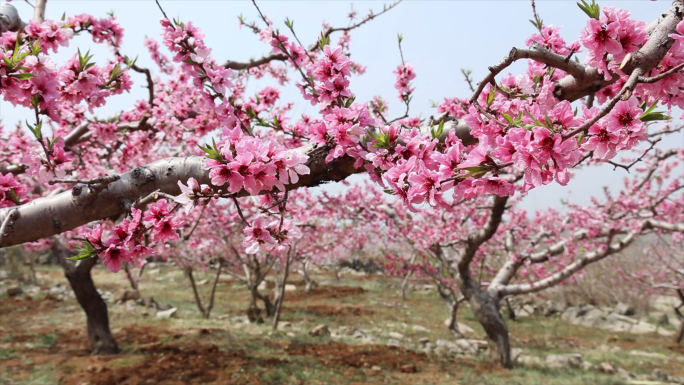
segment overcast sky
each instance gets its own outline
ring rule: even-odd
[[[400,61],[397,45],[397,33],[403,34],[403,50],[406,61],[414,65],[417,78],[413,81],[416,88],[410,114],[426,117],[438,114],[431,106],[431,101],[442,101],[444,97],[468,97],[470,93],[460,72],[460,68],[471,69],[477,82],[486,74],[488,66],[498,63],[513,46],[521,47],[535,29],[528,21],[532,16],[530,1],[405,1],[389,12],[352,32],[352,59],[368,67],[366,74],[352,79],[351,88],[359,101],[367,101],[375,95],[381,95],[390,102],[390,116],[404,113],[393,87],[395,78],[392,72]],[[243,15],[246,21],[258,21],[255,7],[248,1],[177,1],[160,1],[169,17],[192,21],[204,31],[207,43],[218,60],[246,60],[267,54],[269,48],[246,28],[239,29],[237,15]],[[112,10],[125,30],[122,52],[132,57],[139,55],[138,65],[154,68],[142,44],[145,36],[158,38],[160,34],[159,20],[162,15],[154,1],[140,0],[122,1],[83,1],[49,0],[45,17],[54,19],[86,12],[101,17]],[[353,6],[361,18],[372,8],[377,12],[382,9],[383,1],[259,1],[260,8],[283,31],[287,30],[283,23],[286,17],[293,19],[296,32],[305,45],[314,42],[321,29],[321,21],[327,21],[333,26],[347,26],[346,16]],[[522,203],[527,209],[539,209],[549,206],[559,207],[560,198],[579,203],[587,203],[590,196],[600,194],[604,185],[617,189],[627,172],[606,167],[593,167],[582,171],[565,187],[554,184],[534,189]],[[536,9],[545,23],[564,27],[561,31],[567,42],[576,40],[588,17],[571,1],[547,1],[539,0]],[[654,20],[669,7],[670,1],[598,1],[601,6],[611,5],[628,10],[639,19],[648,22]],[[136,84],[130,94],[114,97],[107,106],[96,110],[97,116],[104,117],[132,106],[135,100],[146,98],[145,79],[133,73]],[[90,48],[96,60],[110,57],[108,50],[93,45],[88,37],[79,37],[66,49],[62,48],[57,61],[62,62],[79,48],[83,51]],[[0,116],[6,127],[30,117],[30,111],[13,108],[10,103],[0,102]],[[297,117],[302,113],[316,114],[317,108],[298,101],[291,116]],[[25,2],[16,0],[12,2],[25,20],[31,18],[32,10]],[[295,86],[287,85],[281,95],[286,100],[301,101]],[[670,147],[684,147],[684,134],[664,145]],[[253,92],[271,82],[265,81],[252,81],[247,92]],[[525,65],[521,63],[510,68],[512,74],[524,71]]]

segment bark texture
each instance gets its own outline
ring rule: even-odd
[[[91,272],[92,268],[97,264],[100,258],[92,258],[80,261],[74,264],[71,263],[64,258],[70,256],[66,250],[56,243],[53,249],[59,256],[66,277],[74,293],[79,304],[86,314],[87,320],[87,331],[93,354],[117,354],[120,350],[110,330],[107,305],[98,292],[92,279]]]

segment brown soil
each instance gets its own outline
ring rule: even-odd
[[[230,374],[252,365],[260,365],[271,366],[287,363],[287,361],[272,359],[253,362],[245,352],[223,352],[215,346],[196,346],[192,347],[164,346],[156,346],[140,350],[142,354],[134,364],[121,367],[99,363],[93,364],[78,372],[64,377],[64,383],[81,383],[86,381],[94,385],[100,385],[153,384],[157,383],[172,384],[201,384],[210,383],[233,384],[261,384],[260,380],[253,376],[238,378]]]
[[[336,307],[324,305],[316,305],[312,306],[307,306],[304,310],[309,314],[323,316],[351,316],[372,315],[375,313],[370,310],[358,307],[354,307],[346,306]]]
[[[355,368],[369,368],[377,365],[384,369],[390,369],[404,372],[408,365],[412,365],[417,368],[422,364],[428,364],[428,358],[425,354],[397,348],[377,345],[355,346],[332,342],[324,344],[309,344],[305,345],[295,344],[290,345],[285,351],[291,355],[306,355],[314,357],[324,365],[334,365],[347,366]]]
[[[0,301],[0,315],[4,315],[13,314],[18,315],[26,313],[42,312],[43,311],[55,309],[60,305],[61,300],[49,295],[47,296],[36,300],[29,296],[26,296],[22,298],[7,298]]]
[[[286,302],[292,302],[310,300],[332,299],[362,295],[366,292],[362,287],[351,287],[341,286],[337,287],[331,286],[324,286],[322,287],[314,287],[310,293],[301,292],[297,291],[286,294]]]

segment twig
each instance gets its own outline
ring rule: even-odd
[[[462,68],[461,71],[462,75],[463,74],[471,92],[475,92],[475,89],[472,82],[473,80],[470,75],[471,75],[471,71],[467,70],[466,70]]]
[[[133,203],[132,207],[139,208],[143,207],[149,203],[157,200],[161,198],[166,198],[174,201],[175,197],[169,194],[164,193],[159,190],[156,190],[145,197],[140,199]]]
[[[618,168],[619,167],[625,169],[629,174],[629,169],[637,163],[641,161],[645,155],[653,149],[654,147],[662,138],[659,138],[651,142],[651,146],[642,153],[642,155],[628,165],[625,165],[613,162],[614,161],[609,161],[608,163],[614,166],[614,170]]]
[[[249,222],[246,219],[243,214],[239,204],[235,196],[233,196],[232,199],[236,207],[238,214],[243,221],[247,226],[250,226]]]
[[[655,76],[651,77],[646,77],[640,76],[638,80],[639,83],[644,83],[651,84],[670,76],[678,72],[682,69],[684,68],[684,62],[679,65],[674,67],[669,70]]]
[[[102,187],[114,182],[120,180],[120,176],[115,174],[116,175],[106,175],[87,180],[81,179],[54,179],[48,182],[49,185],[53,185],[58,183],[75,184],[84,184],[89,185],[100,184],[104,185]]]
[[[630,76],[616,96],[603,106],[597,115],[587,121],[582,125],[568,134],[563,135],[564,140],[587,130],[600,119],[608,114],[620,100],[626,100],[631,96],[632,92],[638,83],[638,80],[641,75],[643,70],[640,68],[636,68]]]
[[[489,68],[489,74],[479,83],[477,88],[473,95],[470,99],[471,103],[475,103],[479,95],[487,84],[495,81],[495,77],[502,71],[516,61],[522,59],[531,59],[562,70],[575,77],[580,78],[584,77],[585,73],[585,67],[577,62],[566,60],[566,57],[555,53],[543,47],[537,43],[533,43],[529,49],[512,48],[508,55],[498,64]]]
[[[531,0],[531,5],[535,22],[535,26],[539,31],[541,35],[542,31],[542,27],[541,29],[542,23],[543,23],[536,10],[536,7],[535,0]]]
[[[155,0],[158,7],[162,13],[164,17],[164,18],[170,21],[172,19],[169,19],[164,10],[159,2],[159,0]],[[175,28],[172,23],[171,26],[175,31]]]

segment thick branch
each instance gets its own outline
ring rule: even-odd
[[[8,31],[16,31],[24,28],[27,24],[22,21],[15,7],[7,3],[3,3],[0,7],[0,33]]]
[[[45,12],[47,0],[37,0],[35,5],[34,8],[34,16],[33,20],[38,23],[43,23],[45,18]]]
[[[508,200],[508,197],[501,197],[495,196],[493,204],[489,218],[484,227],[477,232],[469,236],[465,246],[460,256],[459,256],[457,264],[458,270],[462,278],[469,275],[470,264],[480,246],[495,234],[502,220],[503,214],[505,211]]]
[[[499,289],[499,295],[501,296],[525,294],[540,291],[556,285],[577,272],[589,264],[599,261],[609,256],[622,250],[631,244],[637,234],[636,232],[631,232],[620,241],[609,246],[602,252],[596,251],[588,252],[561,270],[547,277],[531,283],[512,285],[505,286]]]
[[[96,220],[117,216],[128,211],[136,201],[158,190],[160,194],[179,195],[180,191],[177,181],[186,182],[191,176],[203,184],[211,184],[204,165],[206,158],[197,156],[182,158],[169,158],[136,168],[120,175],[120,180],[111,183],[99,193],[87,185],[78,185],[70,190],[54,196],[39,198],[21,206],[0,210],[0,223],[4,222],[11,211],[16,209],[20,216],[3,240],[3,246],[9,246],[35,240],[70,230]],[[289,190],[305,186],[315,186],[328,181],[340,181],[352,174],[364,171],[353,167],[354,159],[346,156],[325,164],[329,149],[308,145],[296,150],[310,155],[307,164],[311,174],[301,176],[298,183],[286,185]],[[249,195],[244,190],[241,195]]]

